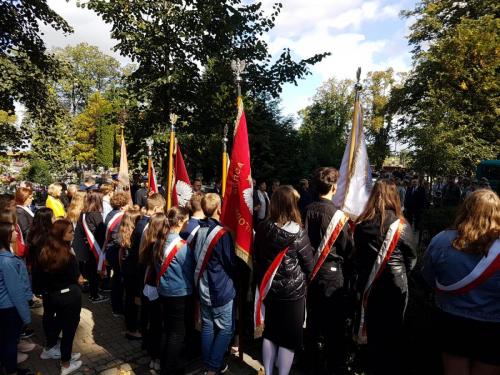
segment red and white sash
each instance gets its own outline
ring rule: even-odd
[[[106,234],[105,241],[103,247],[104,251],[105,251],[108,243],[111,238],[112,233],[115,228],[120,224],[122,219],[124,215],[124,211],[120,211],[114,215],[108,223],[106,229]]]
[[[165,250],[163,257],[163,261],[161,266],[160,271],[157,275],[157,286],[159,283],[161,278],[165,273],[178,252],[183,245],[187,243],[181,237],[178,237],[173,240]]]
[[[483,257],[470,273],[460,280],[450,285],[445,286],[436,280],[436,288],[438,292],[454,294],[463,294],[472,290],[486,280],[496,272],[500,271],[500,239],[496,239],[490,248],[486,257]]]
[[[27,206],[17,205],[17,207],[22,209],[26,212],[32,217],[34,217],[34,214]]]
[[[254,304],[254,317],[255,337],[260,337],[262,333],[264,323],[265,309],[263,302],[271,288],[273,280],[280,265],[289,248],[287,247],[277,255],[269,267],[266,271],[260,284],[256,289]]]
[[[342,230],[345,224],[349,220],[342,210],[337,210],[331,220],[328,226],[325,234],[317,250],[315,265],[312,273],[310,277],[310,282],[313,281],[317,273],[323,264],[327,257],[329,253],[331,248],[334,244]]]
[[[97,265],[97,271],[102,271],[105,259],[105,255],[98,243],[93,234],[90,230],[86,221],[86,216],[84,213],[82,217],[82,222],[83,226],[90,248],[96,259]]]
[[[404,224],[404,222],[399,219],[391,224],[385,238],[381,248],[378,253],[364,290],[361,302],[361,307],[360,322],[357,334],[357,340],[359,344],[367,344],[366,325],[366,313],[368,298],[372,287],[374,283],[380,276],[384,270],[399,240]]]
[[[199,281],[205,270],[214,248],[217,243],[222,236],[227,233],[227,229],[219,225],[217,225],[208,235],[206,238],[198,258],[197,261],[194,276],[195,286],[199,285]]]
[[[187,239],[186,238],[186,242],[189,246],[190,245],[199,229],[200,229],[200,225],[197,225],[190,233]]]

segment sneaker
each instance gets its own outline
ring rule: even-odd
[[[57,345],[55,345],[55,346],[49,349],[45,349],[45,347],[40,355],[41,360],[42,359],[60,359],[61,357],[60,347]]]
[[[227,372],[229,368],[228,363],[226,362],[224,362],[219,371],[219,374],[223,374]]]
[[[18,352],[17,355],[17,364],[19,364],[27,360],[29,356],[27,356],[29,355],[24,353]]]
[[[90,302],[93,303],[98,303],[105,302],[109,300],[109,298],[101,295],[97,295],[99,296],[92,298],[93,297],[89,297]]]
[[[61,365],[61,375],[66,375],[70,374],[75,371],[79,369],[82,365],[82,361],[70,361],[70,363],[68,367],[62,367]]]
[[[155,365],[155,360],[151,360],[149,364],[149,368],[152,369],[154,369]]]
[[[20,340],[17,346],[17,350],[20,352],[25,353],[27,353],[33,350],[36,346],[37,345],[32,342],[27,340]]]
[[[71,356],[71,361],[76,361],[80,359],[81,357],[81,353],[75,352],[77,353],[72,353]]]
[[[121,312],[112,312],[113,317],[118,318],[124,318],[124,314]]]
[[[34,333],[34,330],[28,327],[25,327],[21,333],[20,338],[22,339],[26,339],[32,337]]]
[[[37,299],[36,300],[32,300],[30,304],[29,305],[30,308],[33,309],[41,308],[43,305],[41,301]]]
[[[161,368],[160,363],[160,359],[156,359],[154,365],[154,370],[159,371],[160,371]]]

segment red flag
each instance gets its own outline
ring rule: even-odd
[[[189,177],[187,172],[182,154],[179,145],[177,144],[175,155],[174,166],[174,172],[173,179],[174,181],[172,195],[172,206],[180,206],[184,207],[189,201],[193,193]]]
[[[250,155],[247,126],[242,100],[240,96],[238,99],[238,114],[234,136],[233,145],[227,179],[225,193],[222,210],[221,222],[233,231],[235,240],[236,254],[249,265],[251,265],[251,256],[253,236],[253,186],[251,174]]]
[[[149,190],[153,192],[154,193],[158,193],[158,186],[156,178],[156,175],[152,160],[151,160],[147,163],[149,164],[148,173],[148,182]]]

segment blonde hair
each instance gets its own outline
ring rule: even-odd
[[[66,218],[72,222],[74,224],[77,222],[83,209],[87,193],[81,191],[77,191],[73,196],[70,205],[66,214]]]
[[[158,207],[160,207],[164,209],[166,203],[165,200],[160,193],[153,193],[152,195],[147,198],[147,200],[146,207],[148,211],[151,211]]]
[[[121,248],[130,248],[131,244],[131,240],[132,234],[138,221],[141,216],[141,211],[133,208],[126,210],[122,219],[119,230],[118,237]]]
[[[208,193],[202,198],[201,202],[201,206],[204,213],[206,217],[212,217],[215,212],[217,208],[221,207],[221,199],[219,195],[215,193]]]
[[[47,191],[48,195],[49,195],[56,198],[60,196],[62,192],[62,185],[58,183],[53,183],[48,186],[48,190]]]
[[[500,199],[496,193],[487,189],[480,189],[471,193],[465,200],[460,207],[455,222],[454,227],[457,231],[458,235],[453,241],[453,246],[458,250],[486,255],[492,243],[500,237]]]
[[[78,191],[78,185],[74,184],[70,184],[67,188],[67,191],[69,195],[74,196]]]

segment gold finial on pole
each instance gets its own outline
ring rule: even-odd
[[[173,176],[173,158],[175,142],[175,125],[179,117],[175,114],[170,114],[170,121],[171,127],[170,131],[169,148],[169,162],[168,166],[167,189],[167,209],[170,209],[172,204]]]
[[[227,123],[224,127],[224,133],[222,141],[223,145],[222,164],[222,171],[221,190],[221,194],[223,198],[225,194],[225,193],[227,177],[227,161],[228,157],[227,153],[228,131],[228,127]]]

